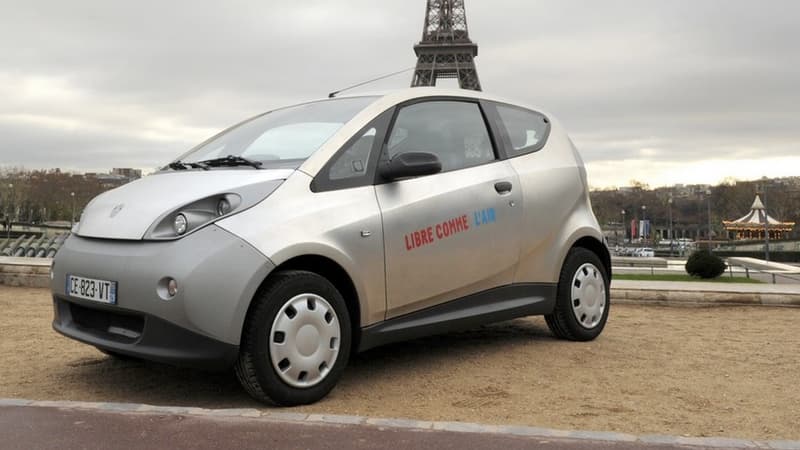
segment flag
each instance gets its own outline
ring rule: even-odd
[[[640,238],[647,239],[650,234],[650,221],[648,220],[641,220],[639,224]]]

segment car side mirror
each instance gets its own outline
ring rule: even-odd
[[[435,154],[424,152],[407,152],[396,155],[386,163],[380,166],[379,171],[380,176],[387,180],[435,174],[441,172],[442,165],[439,159]]]

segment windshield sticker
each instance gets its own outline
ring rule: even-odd
[[[494,208],[485,208],[487,209],[477,210],[469,214],[464,214],[427,227],[416,230],[410,233],[405,234],[404,238],[405,242],[405,247],[407,251],[433,244],[437,241],[449,238],[461,233],[469,231],[470,229],[488,225],[496,222],[496,214]],[[471,215],[472,221],[469,220]]]

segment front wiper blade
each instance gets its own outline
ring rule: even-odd
[[[263,162],[251,160],[240,156],[226,155],[228,156],[201,161],[195,164],[204,165],[210,167],[231,166],[250,166],[259,169]]]
[[[210,170],[209,167],[201,162],[195,163],[196,162],[189,163],[185,163],[181,161],[176,161],[171,163],[166,166],[174,170],[186,170],[190,168],[200,168],[204,170]]]
[[[180,161],[176,161],[169,163],[167,167],[174,170],[186,170],[189,168],[188,165]]]

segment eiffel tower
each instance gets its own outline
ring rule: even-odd
[[[437,78],[457,78],[462,89],[481,90],[480,84],[474,60],[478,53],[478,45],[469,39],[464,2],[464,0],[427,0],[427,6],[422,40],[413,47],[418,59],[411,86],[435,86]]]

